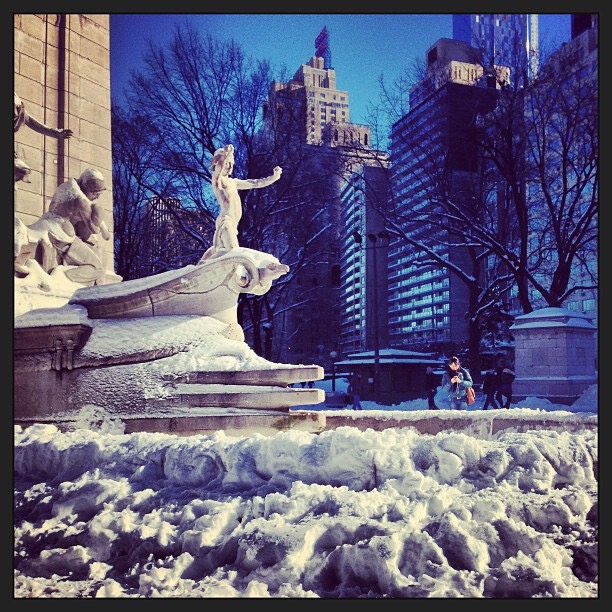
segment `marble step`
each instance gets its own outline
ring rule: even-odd
[[[291,407],[307,405],[314,405],[324,402],[325,394],[323,390],[315,388],[291,388],[274,385],[236,384],[219,384],[177,383],[175,387],[173,394],[166,398],[147,401],[147,410],[187,408],[238,408],[260,410],[288,411]]]
[[[145,432],[170,434],[184,436],[213,434],[220,431],[230,436],[247,436],[255,434],[272,435],[284,431],[302,431],[318,434],[325,430],[325,414],[321,412],[313,412],[301,411],[297,414],[292,411],[282,412],[271,410],[253,410],[241,408],[178,408],[169,414],[119,415],[115,416],[115,426],[119,420],[125,434]],[[55,416],[49,416],[45,418],[29,419],[16,419],[15,424],[26,428],[34,424],[44,423],[53,425],[62,431],[72,431],[84,426],[79,421]]]
[[[183,374],[173,379],[173,383],[197,384],[248,385],[270,385],[287,387],[292,384],[324,379],[324,371],[322,367],[314,365],[312,366],[297,366],[293,368],[281,368],[262,370],[222,371],[200,371]]]
[[[131,414],[115,415],[115,419],[121,420],[126,434],[141,432],[168,433],[183,436],[209,434],[222,431],[228,435],[251,435],[255,433],[273,435],[281,431],[295,430],[319,433],[349,426],[364,431],[368,430],[383,431],[391,427],[401,429],[406,428],[413,429],[422,434],[435,435],[441,432],[460,432],[477,439],[492,440],[505,431],[520,432],[535,430],[546,430],[560,432],[598,431],[598,418],[597,414],[541,413],[515,418],[511,415],[515,410],[465,411],[442,410],[435,413],[425,410],[407,412],[399,411],[323,411],[291,410],[286,413],[276,411],[233,408],[179,408],[168,414]],[[45,417],[16,418],[14,423],[25,428],[38,423],[53,424],[63,431],[70,431],[84,426],[76,420],[56,415],[49,415]]]

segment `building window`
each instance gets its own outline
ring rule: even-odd
[[[336,264],[336,265],[332,266],[331,273],[331,283],[332,287],[336,287],[340,285],[341,279],[341,273],[340,266]]]

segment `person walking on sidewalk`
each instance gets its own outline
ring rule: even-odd
[[[495,398],[495,396],[498,386],[496,375],[494,370],[490,369],[485,374],[483,381],[483,392],[485,395],[485,399],[483,407],[483,410],[487,410],[489,405],[496,409],[500,408],[500,405]]]
[[[501,392],[505,399],[504,408],[509,409],[512,401],[513,389],[513,382],[515,378],[515,374],[510,368],[506,367],[502,369],[501,378]]]
[[[425,383],[429,410],[437,410],[439,409],[435,403],[434,397],[436,393],[439,380],[438,376],[434,372],[432,367],[428,366],[426,369],[426,381]]]
[[[503,406],[504,402],[502,393],[501,378],[502,373],[503,369],[503,366],[498,364],[494,369],[495,393],[494,397],[500,408]]]
[[[350,379],[347,389],[347,393],[351,399],[352,403],[352,410],[362,410],[359,393],[360,389],[360,385],[361,375],[355,375]]]

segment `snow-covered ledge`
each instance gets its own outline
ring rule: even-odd
[[[272,281],[289,272],[289,267],[270,254],[242,247],[235,247],[228,251],[197,265],[190,265],[183,268],[158,274],[141,279],[125,281],[115,284],[80,288],[74,294],[68,303],[86,306],[90,318],[118,319],[173,315],[194,315],[211,316],[227,324],[225,335],[229,338],[244,341],[244,334],[237,321],[237,302],[240,293],[262,295],[270,289]]]

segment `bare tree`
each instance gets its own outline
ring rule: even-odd
[[[240,305],[249,316],[243,316],[245,333],[255,351],[279,359],[294,355],[297,360],[303,360],[313,353],[303,338],[318,335],[329,337],[331,333],[330,321],[333,301],[330,297],[331,283],[320,272],[327,266],[317,265],[324,261],[328,264],[338,255],[337,224],[334,219],[338,157],[329,148],[309,145],[300,139],[290,137],[299,133],[296,129],[288,130],[288,124],[269,127],[264,136],[284,172],[273,200],[264,193],[253,193],[241,222],[241,233],[245,238],[245,245],[259,250],[274,249],[274,254],[290,267],[290,272],[276,282],[271,291],[261,296],[245,296]],[[322,313],[316,320],[319,327],[319,334],[300,334],[300,321],[313,321],[312,312]],[[295,333],[301,336],[300,351],[284,355],[280,347],[296,347],[292,339]],[[258,156],[258,162],[266,164],[266,155]],[[291,109],[284,109],[284,113],[291,113]]]
[[[463,159],[475,161],[464,173],[448,172],[450,156],[441,157],[414,135],[404,141],[405,151],[410,151],[414,185],[422,185],[418,201],[406,202],[396,196],[395,207],[386,220],[399,238],[421,255],[418,260],[421,265],[440,265],[461,278],[469,289],[470,355],[476,354],[478,328],[507,311],[508,295],[515,292],[522,311],[526,313],[541,305],[560,306],[577,290],[597,288],[598,132],[597,79],[583,66],[563,54],[578,53],[570,45],[545,64],[532,81],[526,68],[514,67],[520,76],[509,83],[507,71],[502,67],[481,65],[483,77],[494,79],[499,96],[490,109],[474,107],[472,120],[466,122],[459,146],[477,155],[465,155]],[[469,255],[459,267],[440,254],[446,250],[464,249]],[[382,101],[397,100],[401,97],[383,90]],[[407,172],[396,164],[395,173]],[[469,186],[464,183],[468,176],[472,177]]]
[[[397,121],[394,148],[402,151],[401,159],[406,161],[395,160],[391,165],[392,203],[380,212],[386,220],[386,228],[394,235],[396,243],[404,243],[411,254],[410,264],[417,269],[446,268],[450,274],[458,278],[465,287],[461,301],[455,294],[452,301],[454,309],[465,308],[470,367],[478,373],[482,321],[488,309],[499,301],[499,296],[504,286],[503,279],[496,277],[489,286],[485,272],[489,250],[473,237],[478,227],[491,225],[494,217],[484,204],[486,191],[478,149],[479,135],[478,116],[491,110],[495,104],[495,89],[450,85],[439,104],[453,106],[453,127],[436,126],[441,136],[432,140],[430,131],[432,122],[439,121],[432,115],[426,121],[418,120],[411,121],[407,115]],[[411,196],[399,195],[397,177],[402,175],[403,185],[411,185]],[[440,110],[442,124],[450,118]],[[441,345],[428,348],[441,350]]]
[[[158,178],[154,171],[155,157],[159,134],[146,118],[133,115],[129,117],[118,106],[112,105],[113,189],[114,245],[116,271],[124,280],[128,280],[145,276],[151,273],[150,264],[144,258],[148,236],[147,229],[150,210],[148,204],[152,187],[159,191],[163,191],[158,182]]]
[[[522,310],[527,313],[540,304],[559,308],[576,290],[597,288],[596,254],[598,235],[598,94],[596,77],[578,68],[567,73],[568,62],[562,59],[567,50],[561,49],[528,87],[504,90],[495,111],[483,118],[484,136],[480,142],[485,161],[488,165],[491,184],[496,183],[499,189],[493,190],[488,204],[497,211],[498,219],[487,240],[482,240],[512,276]]]

